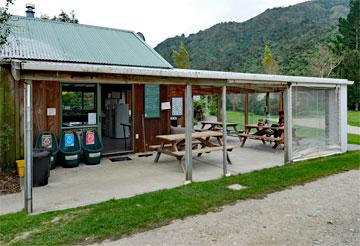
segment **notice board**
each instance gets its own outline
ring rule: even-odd
[[[144,85],[144,114],[145,118],[160,118],[160,85]]]

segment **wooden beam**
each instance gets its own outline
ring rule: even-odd
[[[245,120],[244,124],[245,122],[244,126],[248,125],[248,111],[249,107],[248,106],[249,100],[249,96],[247,93],[245,96],[244,111],[245,111],[244,114],[244,122]]]
[[[225,84],[227,80],[207,79],[200,79],[178,78],[171,77],[151,76],[132,75],[118,74],[108,74],[86,73],[59,72],[34,71],[22,71],[21,76],[21,80],[40,80],[53,81],[87,83],[100,83],[123,84],[143,84],[147,83],[164,84],[172,84],[185,85],[190,82],[193,85],[200,85],[221,86]]]
[[[284,94],[283,92],[279,93],[278,106],[279,113],[281,111],[283,111],[283,98]]]
[[[269,114],[269,107],[270,93],[268,92],[266,92],[265,101],[266,112],[264,113],[268,112]]]

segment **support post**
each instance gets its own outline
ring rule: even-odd
[[[285,127],[284,131],[285,137],[285,142],[284,161],[285,163],[294,161],[293,160],[292,145],[292,87],[290,84],[285,91],[284,96],[284,107]]]
[[[25,135],[24,140],[25,177],[24,187],[25,205],[25,209],[28,214],[31,214],[33,211],[32,187],[33,185],[33,146],[32,144],[33,140],[32,107],[32,81],[26,81],[24,85],[24,131]]]
[[[279,94],[278,105],[278,109],[279,113],[281,111],[283,111],[283,92],[282,92],[280,93]]]
[[[244,112],[245,110],[244,115],[244,129],[245,131],[245,126],[248,125],[248,112],[249,106],[248,108],[249,96],[247,92],[245,95]]]
[[[341,152],[346,152],[347,150],[347,140],[348,142],[347,135],[348,131],[347,120],[347,85],[341,85],[340,88],[339,99],[338,97],[339,103],[339,111],[340,117],[339,121],[340,140],[340,144]]]
[[[218,94],[217,97],[217,121],[220,121],[222,119],[222,115],[221,111],[220,107],[221,109],[221,94]]]
[[[226,104],[226,88],[225,84],[222,88],[222,116],[223,134],[223,175],[225,176],[229,176],[229,174],[227,170],[227,123]]]
[[[193,112],[192,91],[192,86],[189,84],[186,85],[185,94],[185,162],[186,172],[185,183],[190,183],[192,180],[192,139],[193,117]]]
[[[265,104],[266,108],[266,112],[270,113],[269,110],[270,108],[269,107],[270,93],[268,92],[266,92],[265,102],[266,106]]]

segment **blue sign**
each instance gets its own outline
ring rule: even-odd
[[[72,133],[65,133],[65,147],[69,147],[74,146],[74,134]]]

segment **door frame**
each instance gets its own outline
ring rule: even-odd
[[[102,156],[108,156],[117,155],[121,154],[134,153],[135,146],[134,139],[135,141],[134,132],[134,107],[135,103],[134,102],[134,98],[135,94],[134,93],[134,84],[131,84],[131,128],[130,132],[131,136],[130,135],[131,141],[131,148],[130,150],[118,151],[106,153],[102,153]],[[122,85],[120,84],[119,84],[97,83],[98,102],[97,108],[99,120],[98,118],[98,132],[100,132],[99,136],[102,142],[102,123],[101,119],[102,111],[101,107],[102,101],[102,90],[103,86],[110,85]]]

